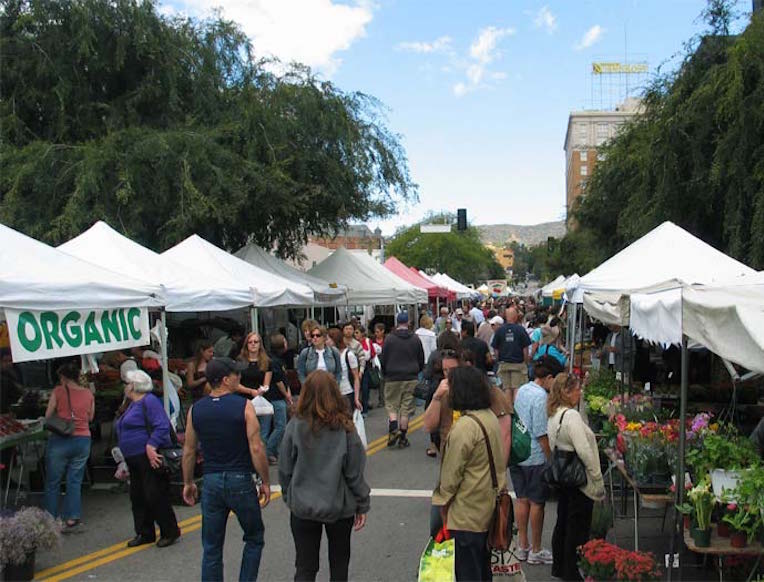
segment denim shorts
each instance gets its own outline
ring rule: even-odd
[[[545,503],[549,496],[549,491],[547,485],[542,479],[542,475],[546,465],[539,465],[523,466],[519,465],[510,467],[510,476],[516,497],[519,499],[527,498],[533,503],[541,505]]]

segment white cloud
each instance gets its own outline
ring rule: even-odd
[[[515,30],[511,28],[498,28],[490,26],[483,29],[470,47],[470,56],[474,59],[483,64],[487,64],[493,61],[498,55],[497,45],[506,36],[510,36],[515,34]]]
[[[575,46],[575,50],[581,50],[592,46],[601,40],[601,38],[605,31],[600,25],[595,25],[588,29],[579,42]]]
[[[547,6],[543,6],[535,16],[534,21],[536,28],[543,28],[550,34],[554,33],[557,28],[557,17],[551,12]]]
[[[452,39],[448,36],[442,36],[431,42],[418,41],[402,42],[395,47],[399,50],[418,53],[433,53],[450,52]]]
[[[178,8],[193,16],[208,16],[213,9],[219,8],[223,16],[238,23],[252,41],[256,56],[274,56],[285,62],[296,61],[317,69],[330,77],[342,63],[337,53],[348,49],[353,43],[366,35],[366,27],[373,19],[373,4],[368,0],[357,0],[351,4],[336,3],[331,0],[182,0],[175,3]]]
[[[467,82],[460,82],[453,86],[454,96],[461,97],[486,85],[486,79],[493,81],[498,81],[506,78],[506,73],[489,71],[488,66],[501,57],[499,46],[502,39],[515,34],[515,28],[498,28],[491,25],[481,30],[470,46],[469,53],[470,60],[463,66]]]
[[[467,86],[462,82],[458,82],[460,83],[456,83],[453,87],[453,92],[455,96],[460,97],[464,96],[468,91],[468,90]]]

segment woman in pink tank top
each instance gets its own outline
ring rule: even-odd
[[[66,492],[61,507],[60,515],[68,529],[79,527],[81,516],[81,485],[90,453],[91,439],[89,425],[94,416],[94,397],[90,390],[79,385],[80,369],[80,357],[68,361],[58,368],[59,384],[52,393],[46,413],[46,418],[55,414],[62,418],[74,420],[75,429],[72,436],[64,437],[50,432],[46,450],[46,466],[45,509],[55,517],[59,515],[60,484],[66,478]]]

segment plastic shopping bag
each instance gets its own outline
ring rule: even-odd
[[[353,414],[353,420],[354,424],[362,443],[365,449],[367,446],[367,440],[365,428],[365,424],[363,416],[360,410],[356,409]]]
[[[262,396],[257,396],[251,400],[253,407],[254,405],[255,411],[257,416],[266,416],[274,414],[274,407],[267,399]]]
[[[418,582],[453,582],[455,579],[454,570],[455,560],[455,548],[453,539],[448,539],[441,542],[437,542],[431,537],[424,551],[421,555],[418,576]]]
[[[515,538],[507,551],[496,550],[492,550],[491,561],[491,568],[493,580],[497,581],[514,582],[525,582],[526,579],[521,567],[521,564],[516,555],[517,547],[517,542]]]

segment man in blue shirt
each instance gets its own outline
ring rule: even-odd
[[[495,331],[491,345],[495,352],[495,358],[499,363],[498,372],[502,382],[503,388],[510,402],[514,402],[515,390],[520,387],[527,378],[527,369],[526,365],[529,360],[529,346],[531,341],[524,327],[517,323],[519,315],[516,307],[511,307],[506,310],[506,323]]]
[[[534,380],[520,387],[517,393],[513,410],[531,433],[531,453],[528,459],[515,466],[510,466],[510,475],[516,496],[515,511],[519,535],[518,560],[527,560],[529,564],[552,564],[552,555],[550,551],[541,547],[545,503],[548,496],[548,490],[542,479],[542,473],[551,454],[547,434],[547,394],[553,384],[555,375],[563,371],[562,366],[553,357],[545,356],[540,359],[534,369]],[[532,539],[530,544],[528,538],[528,524],[530,520]]]

